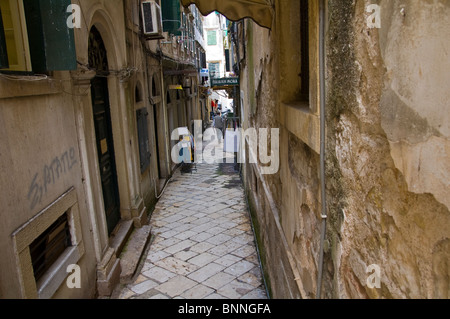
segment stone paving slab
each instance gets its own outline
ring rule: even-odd
[[[254,237],[246,205],[242,186],[238,183],[239,175],[230,173],[229,163],[225,173],[221,170],[222,164],[206,164],[197,164],[197,171],[190,173],[182,173],[178,169],[163,195],[157,204],[150,221],[153,235],[149,250],[139,273],[135,275],[133,282],[122,286],[113,294],[112,298],[125,299],[167,299],[172,298],[195,299],[266,299],[267,297],[258,260]]]

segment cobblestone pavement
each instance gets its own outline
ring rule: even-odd
[[[190,173],[183,173],[178,169],[159,201],[151,218],[153,238],[145,261],[139,273],[131,284],[124,286],[118,294],[118,298],[123,299],[137,298],[156,299],[182,298],[189,299],[266,299],[267,297],[260,270],[254,237],[242,187],[239,178],[239,174],[234,172],[233,164],[205,164],[197,164],[197,170]]]

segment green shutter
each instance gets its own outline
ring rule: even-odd
[[[9,68],[8,56],[7,53],[6,42],[3,24],[1,12],[1,7],[0,9],[0,69],[5,69]]]
[[[227,72],[231,72],[230,59],[230,51],[229,49],[225,49],[225,71]]]
[[[163,31],[176,36],[182,36],[181,27],[181,15],[180,4],[179,0],[163,0],[161,8],[162,12],[163,22]]]
[[[24,0],[24,4],[32,65],[33,72],[42,72],[58,70],[73,70],[77,68],[74,34],[73,29],[67,26],[67,19],[71,13],[67,13],[67,7],[71,4],[71,0]]]
[[[151,156],[150,151],[148,129],[148,113],[145,107],[136,111],[137,122],[138,134],[139,147],[140,161],[140,168],[142,173],[149,167],[150,163]]]
[[[217,38],[216,31],[212,30],[214,31],[208,31],[207,34],[207,45],[217,45]]]

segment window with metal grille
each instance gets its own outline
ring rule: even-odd
[[[66,249],[72,245],[70,230],[67,213],[65,213],[36,239],[29,246],[36,283],[44,274],[50,268]]]

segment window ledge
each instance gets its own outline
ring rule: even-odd
[[[67,267],[72,264],[77,264],[81,257],[79,251],[77,247],[69,247],[58,259],[52,267],[47,271],[42,279],[37,283],[38,289],[38,299],[50,299],[59,288],[67,276]]]
[[[320,154],[320,123],[319,116],[310,111],[308,102],[296,102],[292,103],[281,103],[282,109],[280,120],[281,124],[285,126],[285,128],[300,139],[318,154]]]
[[[299,100],[299,101],[286,102],[282,103],[284,107],[289,107],[300,110],[307,113],[310,113],[310,102],[308,101]]]
[[[60,85],[59,81],[54,81],[51,79],[45,79],[33,81],[33,80],[27,78],[27,76],[19,76],[7,75],[7,77],[3,77],[0,73],[0,99],[12,98],[17,97],[22,97],[44,95],[57,94],[62,93],[61,85]]]

